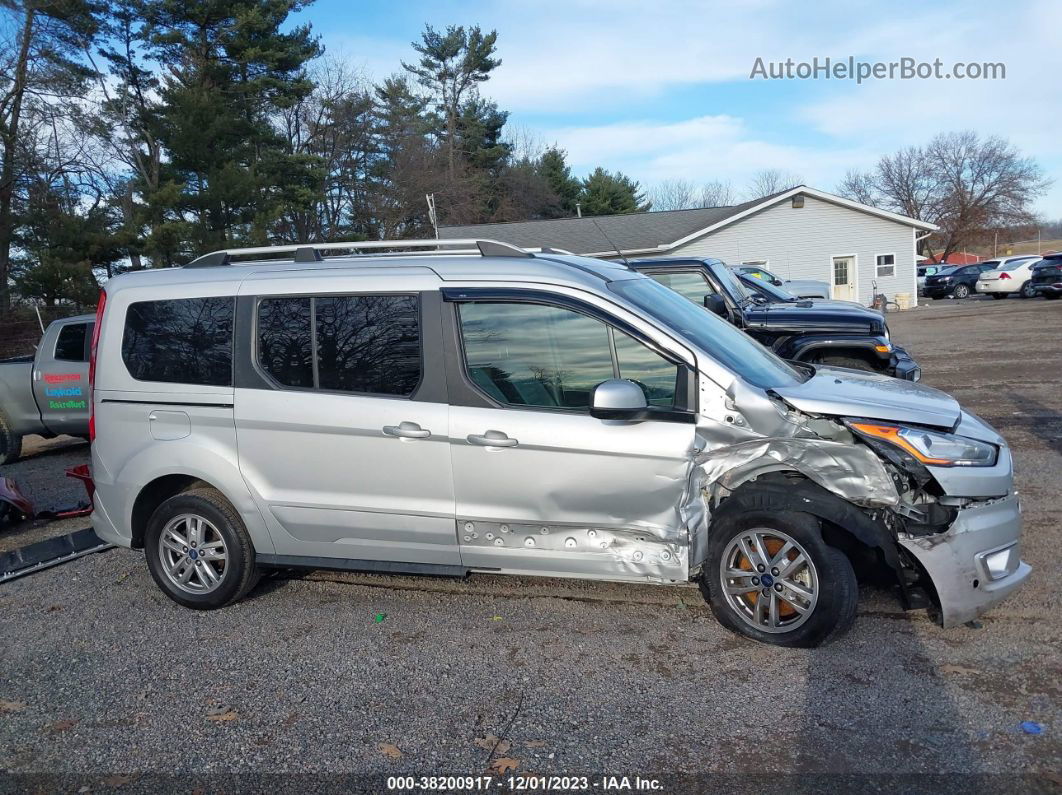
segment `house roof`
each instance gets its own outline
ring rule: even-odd
[[[933,225],[836,196],[804,186],[793,188],[737,205],[709,208],[503,223],[439,227],[439,236],[444,239],[467,238],[495,239],[526,248],[550,247],[564,249],[577,254],[608,257],[615,254],[617,247],[624,254],[660,253],[674,248],[799,194],[803,194],[929,231],[938,228]]]

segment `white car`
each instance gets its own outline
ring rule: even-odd
[[[976,286],[976,292],[989,295],[996,299],[1002,299],[1012,295],[1018,295],[1023,298],[1035,297],[1035,293],[1031,289],[1031,266],[1041,260],[1040,255],[1022,255],[987,260],[983,265],[994,265],[993,269],[984,271],[979,275]]]

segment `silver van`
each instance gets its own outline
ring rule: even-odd
[[[192,609],[221,608],[248,593],[265,567],[307,567],[450,575],[485,572],[675,584],[698,583],[722,624],[752,639],[785,646],[816,646],[841,634],[855,620],[857,573],[886,579],[906,608],[929,607],[946,628],[969,621],[1016,589],[1031,573],[1019,554],[1020,517],[1009,448],[994,430],[942,392],[884,375],[786,362],[720,318],[621,264],[543,251],[533,253],[494,241],[450,240],[286,246],[216,252],[182,267],[126,274],[108,281],[98,314],[92,359],[94,528],[108,542],[145,550],[150,573],[167,596]]]

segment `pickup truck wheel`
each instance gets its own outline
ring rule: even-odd
[[[822,365],[840,367],[864,371],[877,372],[871,363],[864,359],[858,357],[852,356],[824,354],[817,359]]]
[[[220,608],[237,601],[254,587],[259,577],[252,543],[240,516],[222,495],[213,488],[201,487],[172,496],[159,505],[149,520],[144,545],[149,570],[159,588],[176,602],[186,607],[203,610]]]
[[[9,464],[14,462],[20,457],[22,448],[22,436],[14,431],[10,421],[4,413],[0,410],[0,464]]]
[[[700,585],[716,618],[728,629],[757,641],[780,646],[809,648],[827,644],[846,632],[854,622],[858,598],[858,586],[853,567],[843,552],[824,543],[818,519],[809,514],[793,511],[749,511],[726,516],[713,527]]]

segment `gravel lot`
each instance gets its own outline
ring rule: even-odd
[[[1025,511],[1024,556],[1036,571],[1022,594],[989,614],[979,629],[940,630],[921,613],[903,614],[887,595],[867,589],[853,633],[828,648],[811,651],[780,650],[745,642],[717,626],[696,590],[477,576],[462,580],[321,573],[265,580],[247,600],[226,610],[202,614],[180,608],[161,595],[149,578],[141,553],[117,549],[0,586],[0,722],[0,790],[33,787],[127,791],[200,786],[209,791],[279,787],[384,790],[388,774],[480,774],[494,769],[521,774],[611,774],[660,778],[666,791],[744,787],[752,783],[810,791],[832,786],[935,792],[983,787],[1057,792],[1062,784],[1062,589],[1059,489],[1062,479],[1062,301],[943,301],[889,318],[894,337],[922,362],[926,382],[949,391],[1003,432],[1014,448]],[[88,448],[54,441],[36,456],[3,469],[41,503],[77,502],[81,485],[61,477],[63,468],[84,461]],[[39,527],[0,535],[9,546],[48,531]],[[1038,736],[1022,731],[1023,720],[1043,726]],[[315,777],[315,773],[350,774],[353,778]],[[59,774],[58,780],[16,774]]]

